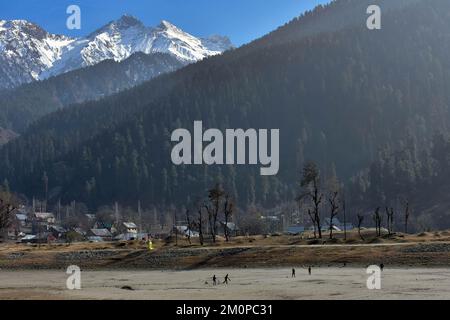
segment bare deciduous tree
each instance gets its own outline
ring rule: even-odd
[[[381,233],[382,217],[380,213],[380,208],[377,208],[374,214],[374,220],[376,228],[376,233],[377,237],[380,237],[381,235]]]
[[[394,210],[395,209],[386,207],[385,209],[387,221],[387,225],[388,235],[391,235],[393,231],[394,217]]]
[[[406,235],[408,232],[408,223],[410,215],[410,210],[409,203],[407,200],[405,207],[405,222],[404,229]]]
[[[199,232],[199,239],[200,245],[204,245],[203,225],[203,206],[199,206],[198,211],[198,215],[197,224],[196,222]]]
[[[362,224],[364,220],[364,216],[363,216],[359,214],[357,215],[358,223],[358,233],[362,241],[364,241],[364,237],[362,236],[361,231]]]
[[[395,213],[394,208],[391,207],[390,210],[390,215],[389,213],[390,221],[390,234],[395,233],[395,229],[394,220]]]
[[[187,239],[190,245],[191,243],[192,245],[191,240],[191,226],[192,228],[190,216],[190,211],[188,208],[186,211],[187,226],[188,228],[187,233],[188,231],[187,235]]]
[[[229,240],[229,236],[230,238],[229,232],[228,223],[233,213],[233,203],[229,195],[228,194],[225,196],[224,209],[225,222],[224,229],[224,233],[227,243]]]
[[[320,191],[319,187],[320,181],[320,173],[315,163],[311,162],[306,164],[303,170],[303,175],[301,183],[301,186],[304,190],[303,194],[300,197],[300,199],[305,198],[305,197],[311,200],[313,206],[314,222],[318,232],[320,240],[322,236],[320,213],[320,206],[323,199],[323,195]]]
[[[173,212],[174,212],[173,216],[174,222],[173,221],[173,226],[175,233],[175,241],[176,241],[175,245],[178,246],[178,231],[177,218],[176,209],[174,209]]]
[[[309,216],[311,221],[313,225],[314,238],[316,239],[317,237],[316,225],[315,216],[311,210],[312,209],[308,209],[308,216]]]
[[[208,213],[208,219],[210,227],[210,232],[214,243],[216,242],[217,230],[217,221],[221,202],[223,197],[225,193],[224,192],[218,183],[213,189],[209,190],[208,195],[209,203],[205,203],[204,206]]]
[[[330,205],[330,239],[333,239],[333,222],[334,218],[338,215],[339,210],[339,206],[338,191],[333,191],[335,192],[332,192],[328,200]]]
[[[10,227],[12,221],[12,217],[14,212],[16,209],[16,207],[10,203],[10,202],[5,199],[0,198],[0,236],[2,235],[3,231],[9,227]]]

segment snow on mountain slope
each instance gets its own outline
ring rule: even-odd
[[[219,35],[214,35],[212,36],[207,38],[203,38],[201,39],[203,46],[207,47],[209,50],[222,52],[223,51],[230,48],[233,48],[233,45],[228,37]]]
[[[0,23],[0,88],[9,88],[38,79],[41,72],[51,67],[55,62],[61,58],[64,48],[71,44],[74,40],[64,36],[50,34],[38,26],[23,20],[2,21]]]
[[[227,37],[216,36],[200,39],[187,33],[166,21],[162,21],[160,25],[154,28],[148,27],[132,16],[124,15],[120,19],[111,22],[84,38],[74,39],[65,36],[50,34],[38,26],[23,20],[5,21],[0,21],[0,88],[11,88],[33,80],[42,79],[84,67],[91,66],[108,59],[123,61],[134,53],[141,52],[148,54],[158,52],[171,54],[184,63],[190,63],[198,61],[206,57],[219,54],[233,47],[230,41]]]
[[[202,59],[206,57],[219,54],[232,47],[231,42],[226,38],[218,38],[222,41],[214,41],[214,39],[203,41],[183,31],[167,21],[162,21],[160,25],[154,28],[146,27],[142,22],[131,16],[125,15],[118,20],[111,22],[90,35],[85,39],[77,40],[54,66],[42,74],[41,78],[62,73],[82,67],[90,66],[107,59],[113,59],[116,61],[122,61],[137,52],[142,52],[148,54],[157,52],[162,53],[169,53],[176,57],[181,61],[191,63]]]

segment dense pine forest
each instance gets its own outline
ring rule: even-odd
[[[45,115],[73,104],[99,99],[132,87],[145,81],[167,72],[173,71],[185,65],[185,64],[169,54],[158,53],[149,55],[141,53],[137,53],[119,63],[112,60],[106,60],[96,65],[73,71],[42,81],[30,83],[10,91],[0,92],[1,109],[0,118],[0,127],[21,133],[34,121]]]
[[[212,185],[220,183],[229,191],[240,207],[256,204],[269,208],[295,199],[298,194],[302,167],[309,161],[316,161],[324,181],[336,175],[348,188],[347,196],[355,218],[358,209],[364,212],[399,201],[409,201],[416,209],[425,212],[424,219],[443,212],[432,203],[446,203],[449,184],[450,142],[448,138],[450,123],[450,2],[445,0],[377,1],[389,9],[383,15],[382,30],[370,31],[365,26],[365,8],[374,1],[358,0],[341,0],[309,12],[254,43],[159,77],[134,88],[101,100],[82,103],[53,113],[31,124],[20,137],[0,149],[0,176],[11,189],[32,197],[46,198],[50,203],[78,201],[93,209],[117,201],[125,205],[140,202],[145,206],[181,206],[193,201]],[[205,127],[223,129],[232,128],[251,128],[280,129],[280,173],[274,177],[260,177],[258,168],[249,166],[174,166],[170,161],[172,131],[179,128],[192,128],[194,120],[202,120]],[[449,226],[448,218],[436,217],[436,224]],[[346,19],[347,15],[362,19]]]
[[[413,139],[407,140],[403,146],[395,149],[385,148],[379,152],[375,160],[365,169],[354,175],[349,184],[349,197],[352,201],[354,212],[370,212],[380,206],[394,206],[397,210],[397,215],[401,215],[406,205],[414,207],[415,215],[413,219],[416,228],[422,230],[431,230],[450,226],[449,221],[450,199],[448,195],[450,188],[450,173],[449,169],[450,151],[450,139],[442,134],[436,134],[432,140],[431,148],[420,148]]]

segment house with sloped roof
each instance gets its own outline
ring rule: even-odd
[[[34,214],[34,218],[35,218],[37,222],[49,224],[54,224],[55,222],[55,215],[54,217],[53,213],[47,212],[35,212]]]
[[[21,226],[26,226],[26,225],[28,221],[28,217],[27,215],[22,213],[19,213],[15,215],[16,219],[16,220],[20,225]]]
[[[138,239],[138,228],[136,224],[132,222],[123,222],[122,226],[123,232],[124,233],[120,235],[120,239],[123,240],[129,241]]]
[[[63,239],[65,236],[67,232],[68,231],[64,228],[60,226],[56,225],[53,225],[49,227],[48,231],[57,239]]]
[[[331,229],[335,230],[336,231],[353,230],[354,228],[353,224],[349,223],[341,223],[338,218],[334,218],[333,221],[332,225],[331,223],[331,219],[329,218],[325,218],[325,222],[323,227],[328,231]]]
[[[102,239],[100,240],[107,241],[112,241],[112,236],[111,232],[107,229],[90,229],[87,233],[88,240],[90,240],[94,238],[97,240]]]

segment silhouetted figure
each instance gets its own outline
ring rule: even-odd
[[[213,279],[213,285],[216,286],[217,284],[217,278],[215,274],[212,279]]]
[[[296,271],[293,267],[292,272],[292,278],[296,278]]]
[[[224,284],[228,284],[229,280],[230,282],[231,280],[228,274],[225,276],[224,283]]]
[[[383,263],[381,263],[380,267],[381,271],[384,271],[384,267],[385,267]]]
[[[311,266],[309,266],[308,271],[309,275],[313,274],[312,273],[312,269]]]

